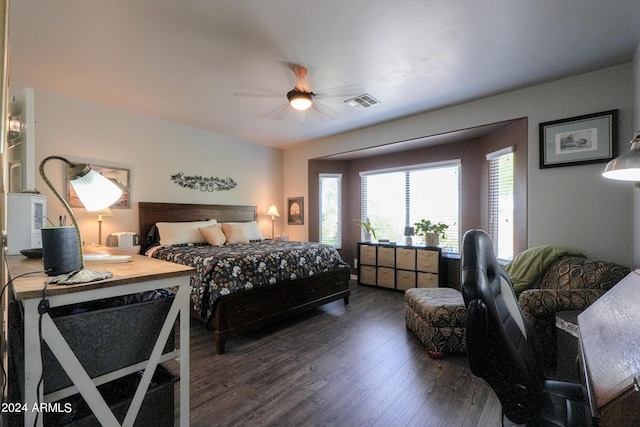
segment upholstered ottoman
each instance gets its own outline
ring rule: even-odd
[[[466,348],[465,334],[467,314],[461,292],[451,288],[413,288],[405,291],[405,313],[406,327],[414,333],[427,347],[427,354],[433,358],[443,358],[446,353],[464,352]]]

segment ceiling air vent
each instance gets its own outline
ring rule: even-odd
[[[380,102],[368,94],[364,94],[345,101],[344,102],[352,107],[357,110],[361,110],[369,108],[374,106],[380,104]]]

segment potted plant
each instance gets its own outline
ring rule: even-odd
[[[427,246],[438,246],[441,238],[443,239],[447,238],[445,232],[449,227],[448,225],[440,222],[436,223],[433,223],[429,220],[421,219],[420,221],[414,224],[416,232],[416,235],[423,235]]]
[[[371,237],[376,238],[375,230],[371,225],[369,218],[367,218],[365,222],[359,219],[352,219],[364,230],[365,234],[364,241],[371,241]]]

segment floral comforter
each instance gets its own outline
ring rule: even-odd
[[[216,300],[220,297],[240,290],[269,285],[278,282],[309,276],[347,266],[335,248],[317,243],[305,242],[286,242],[266,240],[245,244],[234,244],[217,247],[206,245],[179,245],[156,248],[150,256],[164,260],[195,267],[197,273],[191,276],[191,298],[193,306],[203,319],[210,320],[213,315]]]

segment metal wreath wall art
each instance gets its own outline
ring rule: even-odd
[[[181,172],[176,174],[171,176],[171,180],[182,187],[196,190],[213,192],[216,191],[226,191],[235,188],[238,184],[230,177],[225,178],[213,177],[203,177],[198,175],[192,176],[186,176]]]

